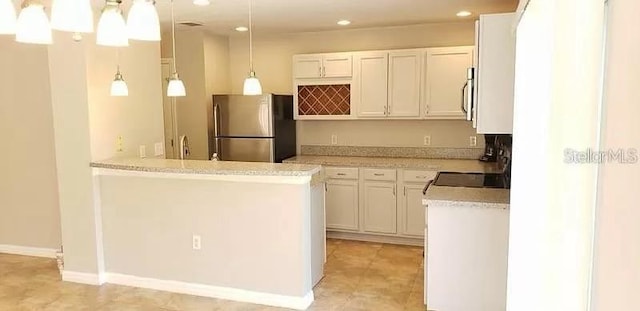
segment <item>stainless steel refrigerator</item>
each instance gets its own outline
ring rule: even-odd
[[[213,95],[213,111],[209,126],[209,146],[210,156],[216,153],[219,160],[228,161],[263,162],[279,162],[296,154],[296,126],[293,117],[293,97],[289,95],[266,94],[257,96],[229,95]]]

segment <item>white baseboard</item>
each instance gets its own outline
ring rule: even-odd
[[[37,257],[48,258],[56,258],[56,252],[59,250],[54,249],[42,248],[30,247],[10,245],[4,245],[0,244],[0,253],[3,253],[17,255]]]
[[[112,273],[106,273],[106,283],[150,289],[192,295],[227,300],[251,303],[300,310],[304,310],[308,308],[314,300],[313,290],[303,297],[289,296],[273,294],[230,288],[207,285],[155,279]]]
[[[106,277],[102,274],[98,274],[78,272],[68,271],[63,271],[62,276],[62,280],[68,282],[78,283],[92,285],[101,285],[105,283]]]
[[[331,231],[327,231],[327,238],[350,240],[369,242],[380,243],[403,245],[416,246],[424,246],[424,238],[412,238],[381,235],[362,233],[353,232]]]

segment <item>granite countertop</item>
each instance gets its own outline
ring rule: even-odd
[[[361,167],[378,168],[407,169],[414,169],[440,171],[465,172],[496,173],[501,171],[495,163],[487,163],[476,160],[446,159],[401,158],[371,157],[356,157],[299,155],[285,160],[284,163],[307,164],[330,166]]]
[[[244,162],[218,161],[190,160],[180,160],[149,158],[123,158],[119,159],[111,159],[97,162],[93,162],[89,165],[94,168],[99,168],[130,171],[189,174],[231,175],[272,176],[297,177],[311,176],[312,177],[321,173],[322,167],[317,165],[295,164],[266,163]]]
[[[510,191],[506,189],[478,188],[454,187],[430,186],[425,198],[423,202],[430,206],[435,205],[442,207],[486,208],[509,209],[510,197]]]

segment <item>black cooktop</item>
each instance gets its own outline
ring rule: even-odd
[[[510,189],[510,182],[506,179],[504,174],[488,173],[470,173],[448,172],[439,172],[434,181],[435,186],[465,187],[478,188],[493,188]]]

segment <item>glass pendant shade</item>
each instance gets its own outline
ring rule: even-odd
[[[245,79],[243,91],[243,95],[262,95],[262,88],[259,79],[255,76],[255,72],[251,72],[248,78],[246,79]]]
[[[115,78],[111,85],[111,88],[110,95],[116,97],[121,97],[128,96],[128,87],[122,76],[119,71],[115,74]]]
[[[51,26],[53,29],[70,32],[79,33],[90,33],[94,31],[94,27],[93,12],[90,0],[54,0],[52,5],[51,14]]]
[[[17,20],[15,8],[11,0],[0,0],[0,35],[5,34],[15,34],[16,30],[16,26]]]
[[[170,97],[182,97],[186,96],[186,91],[185,86],[182,80],[180,80],[178,74],[174,73],[169,82],[167,90],[167,96]]]
[[[22,9],[18,17],[16,27],[16,41],[21,43],[44,44],[52,44],[52,33],[50,24],[42,4],[35,3],[31,3]]]
[[[148,41],[160,41],[161,39],[160,24],[158,14],[152,0],[135,0],[127,18],[127,26],[129,39]]]
[[[196,5],[201,6],[206,6],[210,5],[210,1],[208,0],[195,0],[192,2]]]
[[[97,38],[96,42],[98,45],[119,47],[128,46],[127,27],[124,18],[120,9],[117,5],[107,4],[103,10],[97,28]]]

